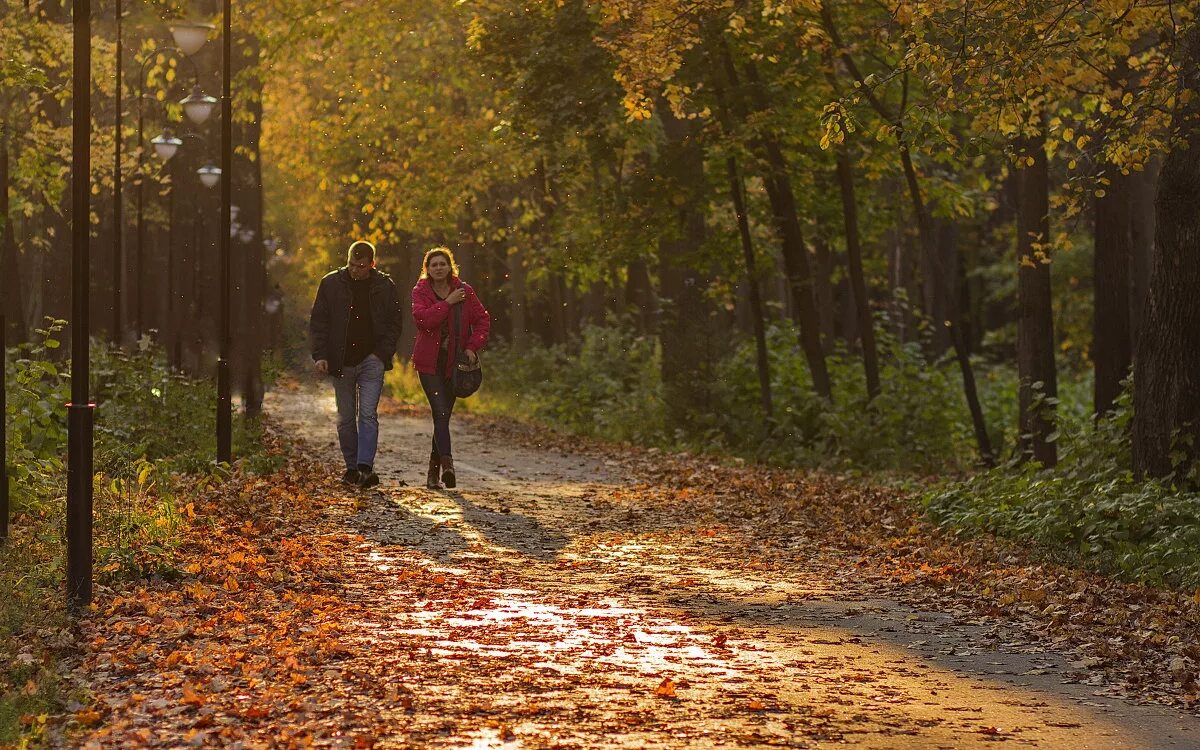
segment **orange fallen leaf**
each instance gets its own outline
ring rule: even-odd
[[[760,711],[765,709],[765,705],[760,699],[754,698],[749,701],[748,708],[754,711]]]
[[[202,706],[206,701],[205,696],[200,695],[191,684],[185,682],[182,691],[182,703],[195,706]]]
[[[676,684],[669,678],[665,678],[655,690],[655,695],[663,697],[676,697]]]
[[[240,590],[240,586],[237,581],[233,576],[228,576],[224,583],[224,587],[227,591],[232,592],[236,592]]]
[[[817,709],[812,712],[811,716],[815,718],[828,718],[834,716],[836,712],[834,708],[827,707]]]
[[[74,718],[76,722],[83,726],[92,726],[100,722],[101,718],[100,713],[93,708],[85,708],[75,713]]]

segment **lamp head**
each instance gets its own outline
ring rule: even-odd
[[[151,139],[151,143],[154,147],[156,153],[164,162],[170,160],[177,152],[183,142],[168,131],[165,132]]]
[[[176,45],[185,55],[192,56],[202,48],[215,28],[212,24],[195,22],[180,22],[169,26]]]
[[[205,94],[197,84],[190,94],[180,102],[188,119],[196,125],[202,124],[208,120],[216,106],[218,99]]]
[[[206,188],[214,188],[220,181],[222,174],[222,170],[214,165],[210,164],[204,166],[199,168],[197,172],[201,182]]]

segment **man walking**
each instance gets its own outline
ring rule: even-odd
[[[397,290],[390,276],[376,269],[375,246],[362,240],[350,244],[346,267],[331,272],[321,280],[310,317],[312,356],[317,372],[333,379],[338,417],[337,432],[346,468],[342,481],[350,485],[370,487],[380,484],[373,467],[378,443],[378,407],[385,371],[392,368],[402,323]]]

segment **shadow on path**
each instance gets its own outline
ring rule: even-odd
[[[440,494],[450,498],[460,508],[463,520],[490,542],[540,560],[553,560],[571,540],[566,534],[546,526],[529,516],[513,512],[507,503],[501,502],[499,511],[488,508],[473,502],[460,492],[453,490],[443,490]]]

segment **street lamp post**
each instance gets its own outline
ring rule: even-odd
[[[122,185],[122,101],[123,93],[122,64],[123,42],[122,33],[123,15],[122,0],[115,0],[116,39],[115,52],[115,117],[114,162],[113,178],[114,182],[114,239],[112,263],[113,283],[113,315],[111,336],[114,343],[119,346],[123,339],[122,292],[124,268],[123,255],[123,223],[121,193]]]
[[[232,418],[229,363],[230,326],[230,241],[232,190],[232,115],[231,92],[232,69],[231,64],[232,31],[231,0],[223,0],[223,40],[222,139],[221,170],[224,177],[222,181],[222,193],[220,247],[220,294],[221,302],[219,340],[219,354],[217,372],[218,390],[216,423],[217,433],[217,462],[228,463],[232,460],[231,432]]]
[[[174,135],[169,129],[150,140],[157,154],[164,163],[173,164],[172,160],[184,143],[184,139],[198,141],[202,147],[202,153],[206,155],[209,151],[208,141],[196,133],[182,133],[181,137]],[[175,321],[175,278],[176,274],[174,244],[174,198],[177,182],[174,176],[179,170],[172,170],[169,213],[170,217],[169,231],[171,235],[168,252],[167,293],[167,318]],[[219,182],[221,174],[220,169],[207,162],[196,171],[198,179],[205,188],[211,189]],[[177,331],[172,344],[171,365],[177,369],[181,367],[181,336]],[[195,235],[195,228],[193,223],[193,239]]]
[[[76,606],[88,605],[92,596],[93,424],[94,406],[89,397],[89,313],[90,249],[89,245],[90,149],[91,11],[90,0],[72,0],[73,17],[72,130],[72,313],[71,398],[68,409],[67,565],[67,599]]]
[[[137,292],[135,311],[136,333],[139,340],[144,331],[144,286],[143,282],[144,260],[144,178],[143,171],[144,157],[144,109],[147,66],[162,54],[177,53],[178,59],[184,60],[191,66],[194,85],[192,93],[181,102],[186,117],[197,125],[202,124],[208,119],[216,102],[214,98],[203,94],[199,85],[199,71],[185,49],[180,47],[165,46],[154,49],[147,53],[140,68],[137,131],[138,155],[138,185],[136,203],[136,238],[135,267]],[[161,147],[170,142],[152,142],[157,152],[161,153]]]
[[[124,277],[124,248],[122,186],[123,179],[122,156],[123,137],[122,132],[123,97],[123,22],[124,14],[122,0],[115,0],[116,43],[115,48],[115,67],[116,75],[115,98],[114,177],[114,241],[112,259],[113,287],[113,305],[112,338],[118,344],[123,340],[124,322],[122,312]],[[188,59],[204,45],[213,27],[209,24],[185,22],[170,27],[176,46],[170,49],[181,52]],[[192,62],[196,87],[192,95],[182,102],[188,118],[200,125],[206,118],[217,100],[204,96],[199,90],[197,70]],[[141,164],[142,132],[142,100],[139,96],[139,168]],[[141,289],[139,285],[137,322],[139,337],[141,330]],[[154,59],[163,49],[156,49],[146,59]],[[139,208],[141,207],[142,189],[139,174]],[[140,76],[144,90],[145,63]],[[138,237],[140,242],[142,232],[139,213]],[[140,250],[139,246],[138,268],[140,285]],[[188,106],[194,98],[197,107]]]

